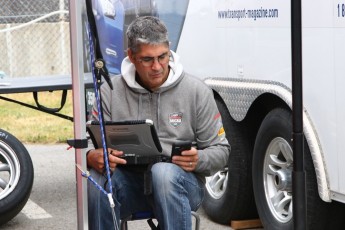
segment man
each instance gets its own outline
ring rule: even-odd
[[[160,229],[192,229],[191,211],[196,211],[203,201],[205,176],[209,176],[218,171],[227,165],[230,147],[226,139],[221,119],[211,90],[201,81],[184,72],[177,54],[169,50],[169,42],[166,27],[158,18],[147,16],[138,18],[132,22],[127,31],[128,45],[128,56],[123,61],[121,68],[122,74],[112,79],[113,91],[106,83],[101,86],[103,114],[104,119],[115,121],[137,119],[149,119],[153,120],[163,148],[163,154],[170,156],[172,144],[178,140],[186,140],[195,142],[198,147],[182,152],[182,156],[174,156],[171,163],[157,163],[152,166],[152,197],[144,196],[144,174],[140,167],[126,166],[126,161],[121,157],[122,151],[110,150],[109,159],[109,165],[113,172],[112,181],[115,204],[116,219],[124,218],[137,211],[153,210],[158,221]],[[90,184],[88,192],[89,196],[89,221],[90,229],[114,229],[113,217],[107,197]],[[103,149],[97,149],[88,151],[87,159],[92,175],[99,184],[103,185],[107,182],[102,174],[104,172]],[[97,120],[98,114],[96,104],[93,108],[93,115]]]

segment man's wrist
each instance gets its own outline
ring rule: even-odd
[[[94,149],[91,149],[86,152],[86,157],[87,169],[90,170],[92,168],[89,163],[88,159],[89,153]]]

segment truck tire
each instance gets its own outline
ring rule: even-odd
[[[30,195],[33,183],[34,173],[32,162],[28,152],[24,146],[19,140],[9,133],[1,129],[0,130],[0,225],[1,225],[7,222],[17,215],[22,209],[26,203]]]
[[[228,166],[223,170],[210,177],[206,178],[206,190],[207,190],[203,204],[203,208],[208,216],[214,221],[221,224],[229,224],[231,220],[239,220],[256,218],[257,216],[252,186],[251,169],[252,146],[246,136],[245,129],[232,119],[224,103],[216,98],[218,108],[221,114],[226,135],[231,147],[230,158],[229,156]]]
[[[268,113],[261,125],[258,132],[254,147],[253,166],[253,185],[257,209],[261,220],[265,229],[276,230],[285,230],[294,228],[293,221],[292,194],[292,184],[293,156],[291,140],[292,136],[292,117],[291,112],[285,109],[277,108]],[[307,221],[307,229],[329,229],[327,225],[332,204],[324,202],[319,198],[316,177],[316,176],[307,142],[305,140],[304,149],[304,157],[306,177]]]

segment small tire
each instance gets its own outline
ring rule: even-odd
[[[0,225],[1,225],[7,222],[17,215],[23,208],[29,198],[33,183],[34,174],[33,165],[29,153],[21,142],[15,137],[9,133],[1,129],[0,130]]]
[[[293,160],[292,145],[291,141],[292,135],[292,115],[290,111],[280,108],[276,108],[267,114],[262,123],[259,129],[254,146],[253,165],[253,185],[257,209],[261,220],[265,229],[276,230],[289,230],[294,228],[293,218],[292,197],[292,182]],[[328,215],[330,212],[332,204],[324,202],[319,197],[315,172],[309,148],[305,140],[304,147],[304,165],[306,176],[307,229],[327,229]]]
[[[252,186],[251,171],[251,160],[252,146],[250,143],[244,128],[237,123],[230,115],[225,104],[216,98],[216,103],[221,114],[223,123],[227,138],[231,146],[231,150],[228,163],[228,167],[221,171],[210,177],[206,178],[206,190],[207,190],[203,204],[203,208],[208,216],[214,221],[221,224],[229,224],[231,220],[238,220],[255,218],[258,216],[255,205]]]

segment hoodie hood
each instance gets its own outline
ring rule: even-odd
[[[180,57],[174,52],[170,50],[172,56],[170,62],[169,60],[169,65],[170,69],[168,77],[166,81],[161,85],[160,89],[165,88],[173,84],[174,83],[182,76],[183,68],[182,64],[179,61]],[[134,65],[127,56],[122,62],[121,69],[122,74],[123,78],[129,87],[133,89],[137,89],[141,90],[144,89],[141,85],[136,82],[135,78],[135,74],[136,70]]]

